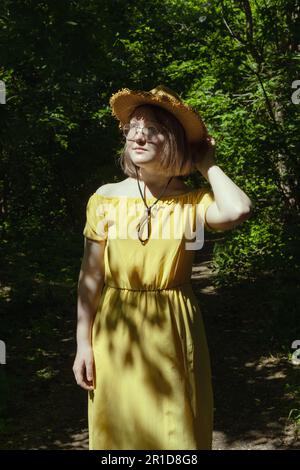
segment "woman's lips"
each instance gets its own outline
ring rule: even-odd
[[[135,152],[144,152],[148,150],[145,149],[138,148],[133,150],[137,151]]]

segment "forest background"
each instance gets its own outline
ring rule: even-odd
[[[75,394],[71,368],[74,352],[74,332],[76,316],[76,288],[83,246],[83,230],[87,198],[102,184],[124,180],[118,159],[124,143],[109,107],[110,95],[122,88],[149,90],[162,83],[174,90],[203,116],[210,134],[216,139],[216,162],[249,196],[255,205],[251,218],[233,230],[206,236],[213,241],[212,255],[213,285],[217,292],[225,293],[232,327],[230,341],[246,344],[248,362],[239,361],[240,371],[249,363],[254,377],[263,358],[271,359],[282,374],[276,398],[256,396],[261,401],[258,414],[269,407],[280,407],[281,418],[300,426],[300,401],[299,368],[295,342],[300,339],[299,308],[299,247],[300,73],[299,4],[291,0],[195,1],[183,0],[100,0],[19,1],[3,0],[0,15],[0,166],[1,298],[0,339],[6,344],[6,364],[0,365],[0,430],[1,448],[51,447],[65,424],[61,417],[63,405],[56,407],[59,391],[65,388],[59,400],[66,401]],[[70,432],[80,433],[85,422],[84,411],[85,401],[82,397],[82,409],[67,411]],[[194,174],[185,180],[191,188],[208,184],[200,174]],[[46,396],[53,410],[53,422],[46,416],[44,409]],[[251,317],[252,325],[241,328],[241,316],[247,321]],[[253,343],[247,345],[250,336],[256,338]],[[76,416],[79,420],[78,428],[73,424]]]

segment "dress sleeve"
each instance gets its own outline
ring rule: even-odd
[[[86,221],[83,232],[83,235],[88,238],[97,241],[102,241],[107,239],[107,224],[105,211],[103,202],[101,196],[96,193],[94,193],[89,199],[86,206]]]
[[[209,205],[215,201],[214,195],[212,190],[204,188],[202,192],[201,191],[200,196],[197,201],[197,210],[200,214],[200,216],[203,220],[205,229],[209,231],[216,231],[215,229],[209,226],[206,220],[206,213],[209,206]]]

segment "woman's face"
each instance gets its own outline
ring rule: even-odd
[[[160,173],[161,172],[160,159],[162,150],[165,142],[166,136],[163,132],[162,127],[155,119],[153,112],[146,107],[141,106],[134,111],[129,122],[131,126],[136,125],[140,127],[144,127],[154,126],[160,131],[148,140],[140,128],[136,128],[136,134],[126,140],[126,148],[129,155],[134,164],[142,168]]]

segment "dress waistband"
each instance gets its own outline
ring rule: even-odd
[[[191,285],[190,281],[185,283],[182,283],[176,286],[163,288],[156,288],[150,289],[152,288],[140,289],[136,289],[124,287],[114,286],[109,284],[105,284],[105,286],[116,289],[134,291],[157,291],[170,290],[174,290],[182,287],[186,285]]]

